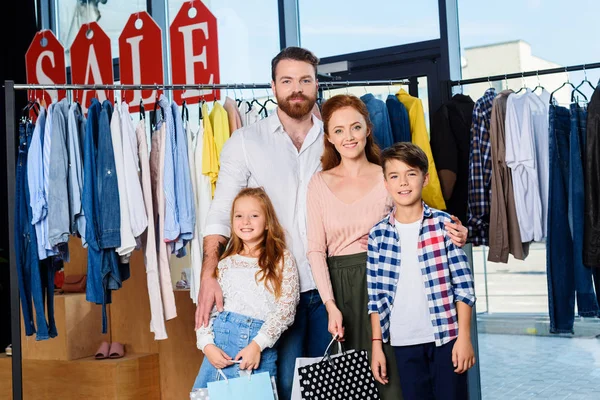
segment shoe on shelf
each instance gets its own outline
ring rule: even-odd
[[[12,344],[8,345],[5,349],[5,352],[7,356],[12,356]]]

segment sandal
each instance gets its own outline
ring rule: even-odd
[[[102,342],[95,355],[95,359],[99,360],[108,358],[109,352],[109,343],[105,341],[106,342]]]
[[[125,352],[124,350],[124,346],[121,344],[117,342],[113,342],[110,346],[109,354],[109,358],[112,359],[122,358],[123,357]]]

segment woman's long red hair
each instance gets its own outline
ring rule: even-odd
[[[266,228],[260,248],[260,253],[258,263],[260,269],[256,275],[257,282],[264,282],[266,288],[273,293],[277,299],[281,293],[282,275],[279,270],[283,264],[284,254],[286,247],[284,231],[278,220],[272,203],[263,188],[245,188],[240,191],[233,202],[230,218],[232,228],[234,222],[234,211],[236,202],[241,198],[246,197],[251,197],[259,201],[265,214],[266,224]],[[244,248],[244,243],[235,233],[232,229],[231,238],[227,247],[220,259],[223,259],[232,255],[240,254]]]
[[[322,107],[321,113],[324,125],[324,150],[321,159],[322,168],[325,172],[339,165],[341,161],[341,156],[333,144],[329,142],[329,123],[333,114],[340,109],[348,107],[354,109],[362,115],[367,125],[368,134],[366,144],[364,151],[369,162],[380,165],[380,149],[374,140],[373,133],[373,125],[370,120],[368,110],[366,106],[358,97],[352,95],[341,94],[332,97],[325,102]]]

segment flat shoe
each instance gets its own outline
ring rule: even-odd
[[[99,360],[108,358],[109,352],[109,347],[110,347],[108,342],[104,341],[100,346],[97,351],[95,355],[95,359]]]
[[[124,356],[124,346],[121,344],[117,342],[113,342],[110,346],[109,354],[109,358],[114,359],[120,358]]]

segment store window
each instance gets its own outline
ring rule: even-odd
[[[62,0],[57,3],[58,26],[57,28],[58,38],[65,48],[67,55],[66,62],[70,64],[69,50],[81,26],[95,20],[111,39],[112,57],[118,59],[118,39],[130,15],[136,11],[146,11],[146,0],[117,1],[115,0]]]
[[[402,1],[376,0],[368,2],[356,0],[331,0],[327,1],[303,0],[299,2],[301,42],[302,46],[311,50],[320,57],[324,57],[399,45],[440,38],[438,8],[438,0],[428,0],[408,2]]]
[[[215,16],[218,24],[220,77],[222,83],[265,83],[270,82],[270,60],[280,51],[279,38],[279,26],[277,0],[246,1],[242,0],[205,0],[204,2]],[[170,23],[174,19],[185,0],[167,0]]]

